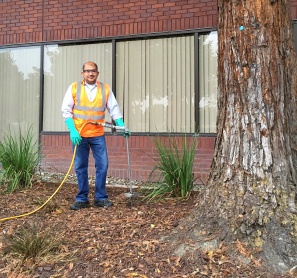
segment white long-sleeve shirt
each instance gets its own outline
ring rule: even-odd
[[[74,100],[72,96],[72,83],[68,88],[66,92],[62,103],[62,107],[61,109],[64,120],[68,118],[73,117],[73,112],[72,112],[74,104]],[[112,119],[115,120],[123,117],[121,113],[116,99],[111,89],[110,88],[110,92],[109,97],[107,101],[107,107],[106,107]],[[97,84],[89,84],[85,83],[85,90],[90,101],[91,102],[94,100],[97,93]]]

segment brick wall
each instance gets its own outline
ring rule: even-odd
[[[0,45],[27,43],[46,41],[52,41],[82,39],[136,34],[145,33],[174,31],[198,28],[215,27],[217,20],[217,1],[211,0],[183,0],[179,1],[159,0],[150,0],[146,1],[132,0],[113,1],[107,0],[24,0],[2,0],[0,3]],[[297,18],[297,0],[291,0],[291,11],[293,20]]]
[[[0,4],[1,27],[0,32],[0,45],[19,44],[53,41],[75,40],[158,32],[167,32],[216,26],[217,1],[203,0],[184,0],[180,1],[158,0],[141,1],[137,0],[123,0],[119,1],[107,0],[25,0],[3,0]],[[45,170],[53,171],[66,172],[70,163],[72,155],[69,135],[42,135],[42,142],[44,146],[43,152],[45,156],[42,161],[42,165]],[[146,180],[154,165],[154,158],[157,153],[150,140],[145,136],[133,136],[129,139],[132,174],[133,179]],[[120,136],[107,136],[107,142],[110,162],[109,175],[120,177],[128,177],[125,139]],[[197,157],[194,171],[205,180],[208,173],[213,150],[213,138],[202,138],[201,145],[197,151]],[[94,171],[94,167],[90,167],[90,171]]]
[[[132,136],[128,139],[130,156],[131,174],[132,178],[137,180],[146,181],[149,175],[156,164],[157,163],[153,160],[158,158],[158,153],[152,140],[152,139],[147,136]],[[42,135],[43,154],[42,167],[45,171],[54,172],[61,172],[66,173],[70,165],[72,157],[71,143],[69,138],[69,134],[63,134],[61,135]],[[118,136],[107,135],[106,138],[109,161],[109,166],[108,175],[116,177],[128,178],[128,163],[127,156],[126,141],[124,137],[120,135]],[[214,138],[206,137],[202,137],[198,139],[198,146],[195,159],[194,168],[195,175],[199,180],[201,179],[205,183],[207,179],[210,166],[213,154],[214,146]],[[94,175],[94,161],[91,153],[90,155],[89,166],[89,174]],[[73,167],[71,173],[74,173]]]
[[[297,0],[293,0],[289,1],[291,2],[291,11],[292,19],[297,19]]]
[[[0,45],[46,41],[61,40],[84,39],[111,36],[129,35],[134,34],[171,31],[182,30],[197,28],[212,27],[216,26],[216,1],[202,0],[184,0],[180,1],[156,0],[141,1],[137,0],[124,0],[120,1],[104,0],[27,0],[23,1],[19,0],[3,0],[0,4]]]
[[[3,0],[0,3],[0,45],[19,44],[53,41],[86,39],[127,35],[158,32],[168,32],[210,27],[215,27],[217,20],[217,0],[183,0],[179,1],[173,0],[124,0],[118,1],[110,0]],[[63,135],[42,135],[42,141],[44,145],[44,157],[42,164],[45,170],[66,172],[70,163],[72,155],[69,134]],[[145,136],[132,136],[129,140],[131,160],[132,178],[140,180],[146,180],[154,164],[153,158],[157,153],[150,140]],[[120,136],[107,136],[107,141],[110,163],[108,175],[122,177],[128,177],[125,139]],[[197,150],[194,170],[196,174],[206,181],[213,153],[214,138],[203,137]],[[291,0],[291,11],[293,19],[297,19],[297,0]],[[91,172],[95,168],[91,167]]]

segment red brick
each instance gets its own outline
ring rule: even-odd
[[[129,142],[131,173],[133,179],[142,180],[146,180],[156,164],[155,159],[158,159],[158,152],[148,136],[139,136],[135,137],[130,137]],[[68,134],[66,135],[42,135],[41,141],[46,144],[46,148],[42,149],[45,156],[42,160],[42,164],[44,168],[53,169],[60,172],[66,172],[72,157],[71,145]],[[127,178],[127,153],[125,139],[121,136],[106,136],[109,160],[109,175]],[[195,174],[203,177],[206,179],[212,160],[213,150],[205,150],[197,150],[195,160],[194,168]],[[211,146],[213,144],[214,138],[208,137],[201,138],[205,145]],[[90,174],[95,174],[94,161],[91,153],[90,158]],[[164,141],[169,137],[163,137]]]
[[[216,1],[189,0],[177,1],[159,1],[155,0],[143,1],[132,0],[120,1],[107,1],[91,0],[83,1],[75,0],[67,2],[67,1],[50,0],[43,6],[43,0],[17,1],[11,1],[0,4],[0,15],[2,19],[1,26],[0,40],[1,44],[11,44],[28,43],[44,41],[56,41],[68,39],[80,39],[104,36],[112,36],[147,33],[154,32],[167,32],[179,30],[187,30],[193,28],[215,27],[216,19]],[[292,2],[292,14],[296,15],[296,0]],[[92,31],[82,31],[87,26],[92,26]],[[26,28],[16,30],[16,26],[26,26]],[[16,37],[15,32],[22,32],[22,35]],[[40,19],[43,15],[43,21]]]

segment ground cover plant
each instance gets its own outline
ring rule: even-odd
[[[51,254],[58,254],[59,250],[59,246],[61,245],[62,241],[59,234],[57,234],[55,230],[47,226],[43,227],[35,223],[26,223],[26,225],[20,226],[17,230],[5,237],[5,245],[4,254],[11,254],[16,257],[20,258],[24,262],[25,260],[32,259],[34,262],[38,257],[40,258],[45,257]]]
[[[38,142],[34,140],[34,134],[31,126],[27,131],[22,132],[20,128],[17,134],[12,132],[10,129],[8,133],[4,134],[3,138],[0,142],[0,186],[8,192],[12,192],[24,188],[28,187],[32,185],[32,178],[35,172],[40,160]]]

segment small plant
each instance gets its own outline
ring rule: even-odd
[[[165,195],[169,195],[175,197],[185,197],[189,195],[193,189],[194,183],[193,165],[194,161],[195,153],[197,146],[197,137],[189,138],[186,135],[179,139],[175,137],[171,137],[167,140],[158,137],[154,139],[155,144],[160,158],[155,160],[157,164],[150,174],[150,179],[157,171],[162,178],[154,184],[153,190],[146,194],[145,199],[149,201],[160,199]],[[181,147],[178,145],[181,140]]]
[[[34,136],[31,126],[25,136],[21,135],[21,130],[19,130],[19,135],[14,137],[10,132],[4,136],[2,141],[0,141],[0,164],[2,165],[2,169],[0,175],[0,184],[4,187],[7,192],[12,192],[21,189],[26,188],[32,185],[32,178],[34,174],[40,158],[39,155],[38,143],[33,141]]]
[[[53,212],[62,211],[62,209],[60,205],[52,199],[46,204],[46,205],[43,209],[44,212],[52,213]],[[38,206],[39,207],[43,205],[47,200],[47,198],[44,199],[42,198],[37,197],[33,202],[33,204]]]
[[[27,224],[17,230],[14,234],[6,236],[5,241],[5,253],[9,253],[14,256],[21,258],[23,260],[41,258],[54,253],[58,251],[61,241],[53,231],[53,229],[43,229],[35,224]]]

